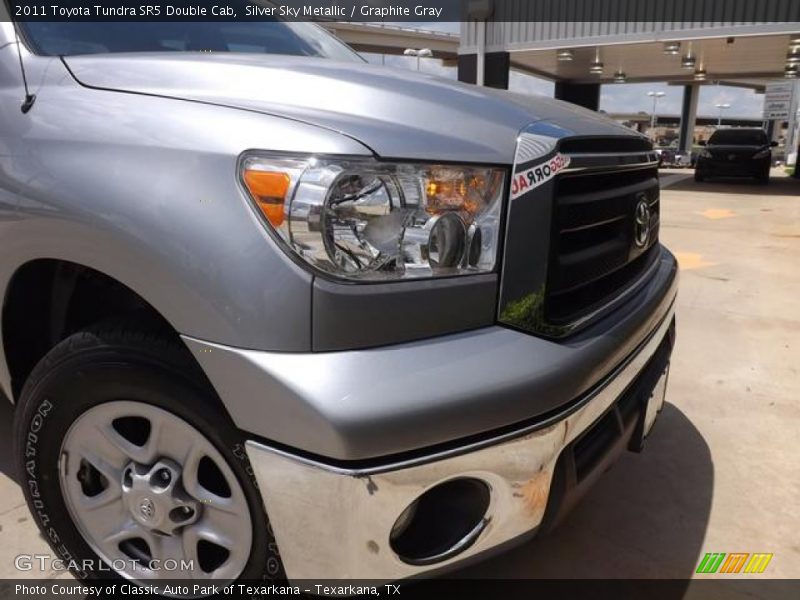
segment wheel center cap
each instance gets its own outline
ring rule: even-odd
[[[196,521],[201,508],[198,502],[186,493],[181,483],[182,475],[181,467],[173,461],[163,458],[152,465],[145,465],[133,462],[127,466],[123,473],[121,485],[124,503],[133,519],[149,529],[161,534],[171,535],[180,528]]]

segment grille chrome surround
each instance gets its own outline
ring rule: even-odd
[[[613,154],[595,153],[582,153],[568,154],[572,160],[570,166],[563,173],[585,172],[594,171],[600,172],[658,167],[658,155],[654,152],[626,152]]]

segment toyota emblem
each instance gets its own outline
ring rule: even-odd
[[[649,204],[646,199],[641,199],[636,205],[634,217],[634,242],[637,248],[641,248],[645,247],[650,237],[650,229],[651,213]]]
[[[140,501],[139,506],[139,512],[141,516],[144,520],[150,520],[154,517],[155,513],[155,506],[150,498],[145,497]]]

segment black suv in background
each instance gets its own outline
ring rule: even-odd
[[[756,128],[737,128],[733,129],[722,129],[713,133],[705,147],[699,153],[695,168],[695,180],[700,182],[712,176],[733,177],[754,177],[761,183],[768,184],[772,159],[771,148],[777,145],[776,141],[770,143],[764,130]]]

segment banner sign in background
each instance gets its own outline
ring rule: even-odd
[[[794,81],[781,82],[771,83],[766,86],[764,101],[764,111],[763,118],[766,120],[785,120],[789,119],[792,113],[796,84]]]

